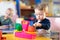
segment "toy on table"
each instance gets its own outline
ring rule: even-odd
[[[31,21],[30,20],[30,24],[28,25],[33,26],[33,23],[35,22]]]
[[[19,38],[24,38],[31,39],[35,39],[36,38],[36,34],[34,33],[35,34],[30,34],[26,32],[22,32],[24,31],[20,32],[15,32],[15,36]]]
[[[30,21],[24,21],[26,20],[22,21],[22,25],[23,31],[27,31],[28,30],[29,22]]]
[[[22,24],[21,24],[24,19],[25,18],[17,18],[15,26],[16,31],[22,31]]]
[[[28,28],[28,32],[35,32],[35,28],[33,26],[29,26]]]
[[[2,31],[0,29],[0,40],[6,40],[6,37],[2,37]]]
[[[19,23],[18,26],[16,25],[16,29],[22,32],[15,32],[15,37],[19,37],[19,38],[27,38],[28,39],[36,38],[36,33],[31,34],[31,32],[34,32],[36,30],[33,28],[33,26],[29,26],[30,22],[25,20],[22,21],[21,25]],[[29,31],[30,33],[28,33]],[[24,30],[22,31],[22,30]],[[21,26],[22,25],[22,26]],[[21,27],[21,28],[20,27]],[[20,30],[21,29],[21,30]]]
[[[18,31],[22,31],[22,25],[18,23],[15,24],[15,29]]]
[[[2,40],[6,40],[6,37],[2,37]]]

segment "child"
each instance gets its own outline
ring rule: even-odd
[[[34,11],[35,9],[35,13],[36,19],[35,18],[34,22],[33,26],[36,28],[38,36],[44,36],[44,33],[45,35],[50,27],[50,22],[46,17],[46,13],[47,9],[46,11],[47,5],[45,4],[39,4],[35,7]]]
[[[17,18],[18,18],[18,16],[14,11],[12,8],[8,8],[6,11],[6,13],[10,19],[11,19],[13,23],[15,23]]]
[[[1,26],[2,28],[6,28],[7,27],[7,28],[12,28],[10,26],[13,25],[13,22],[12,22],[11,17],[12,17],[12,14],[14,14],[12,13],[12,9],[10,8],[7,9],[6,14],[0,17]],[[7,25],[7,26],[6,26]],[[8,27],[7,27],[8,26]]]

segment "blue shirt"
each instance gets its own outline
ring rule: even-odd
[[[49,19],[46,18],[44,19],[40,22],[38,22],[42,24],[42,26],[40,28],[39,26],[35,28],[38,29],[43,29],[48,30],[50,27],[50,23]],[[34,23],[38,21],[36,20],[34,20]]]

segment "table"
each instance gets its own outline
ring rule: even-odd
[[[35,39],[31,39],[19,38],[14,36],[14,34],[3,34],[4,37],[6,37],[6,40],[53,40],[47,37],[36,37]]]

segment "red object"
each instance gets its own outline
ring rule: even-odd
[[[0,40],[1,40],[2,36],[2,31],[0,29]]]
[[[6,40],[6,37],[2,37],[2,40]]]
[[[6,37],[2,37],[2,31],[0,29],[0,40],[6,40]]]
[[[28,29],[29,23],[30,22],[25,20],[23,21],[22,22],[22,26],[23,30],[27,31]]]
[[[28,32],[35,32],[35,28],[33,26],[29,26],[28,28]]]

